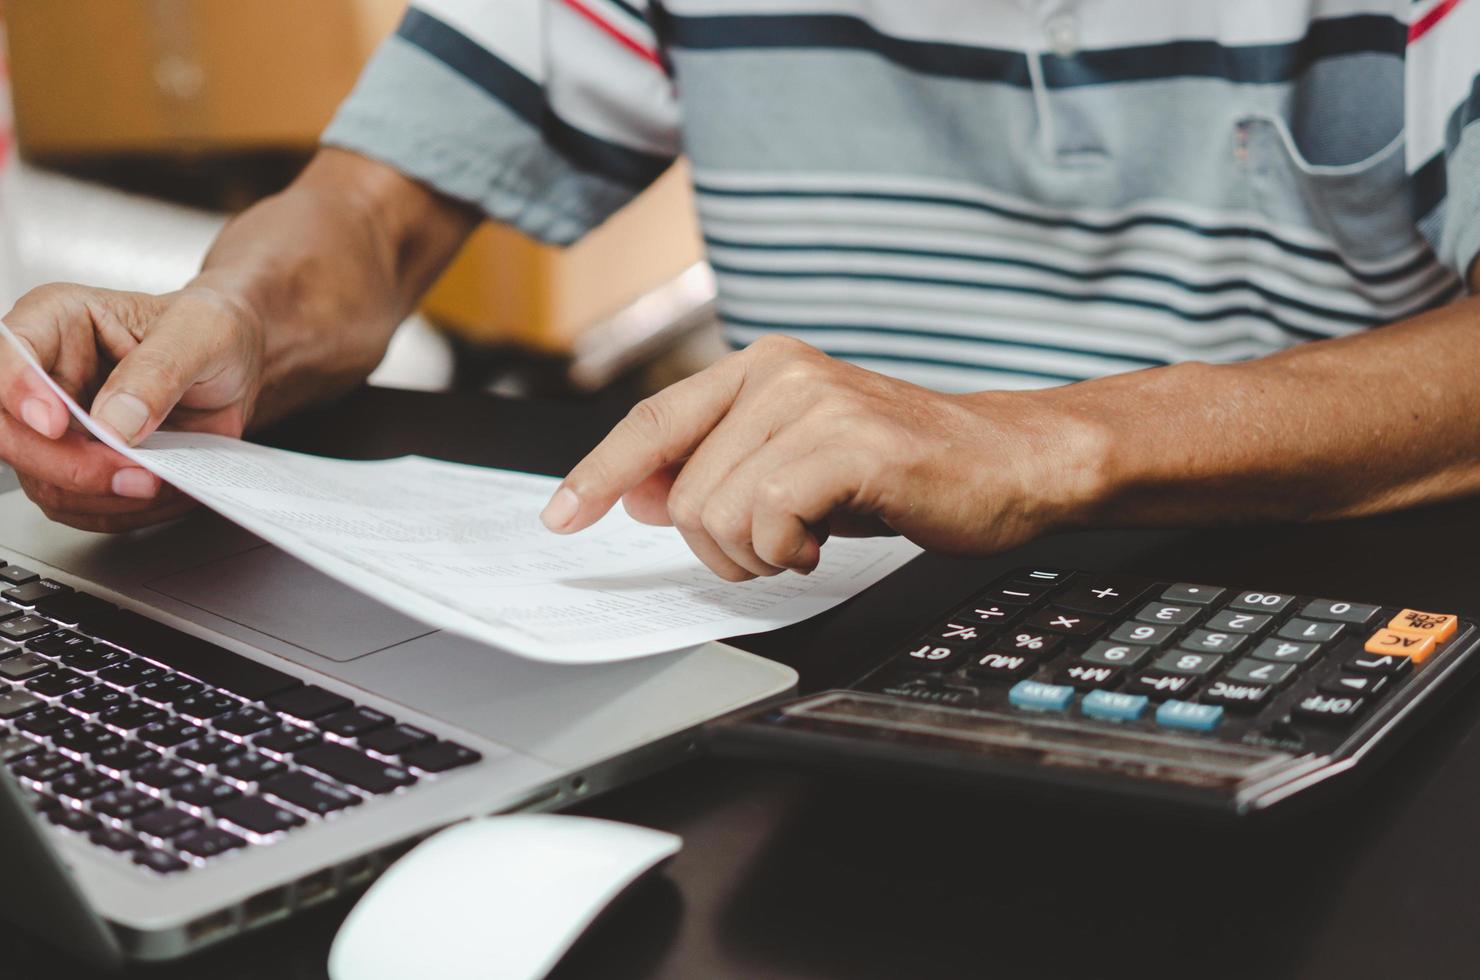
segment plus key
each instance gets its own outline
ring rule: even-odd
[[[1148,580],[1126,576],[1107,576],[1085,574],[1053,597],[1055,605],[1072,611],[1104,616],[1114,615],[1126,609],[1142,595],[1152,583]]]

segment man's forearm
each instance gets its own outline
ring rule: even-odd
[[[1244,520],[1305,520],[1353,516],[1480,492],[1480,297],[1474,297],[1399,324],[1332,341],[1312,343],[1254,361],[1225,365],[1186,364],[1113,377],[1044,393],[1047,401],[1079,427],[1092,459],[1064,512],[1068,524],[1166,525]]]
[[[212,248],[195,283],[217,290],[261,320],[265,341],[264,383],[252,424],[267,423],[311,402],[360,382],[378,362],[396,325],[407,315],[477,222],[476,214],[378,163],[340,150],[322,151],[288,189],[250,208],[227,225]]]

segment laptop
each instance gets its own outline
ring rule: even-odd
[[[622,663],[574,667],[537,663],[430,629],[311,569],[207,511],[167,526],[121,536],[94,535],[52,523],[15,490],[0,499],[0,821],[9,869],[35,885],[0,893],[0,916],[100,966],[180,957],[363,886],[414,843],[443,826],[471,816],[558,808],[660,769],[696,751],[696,731],[706,721],[793,690],[793,670],[719,643]]]

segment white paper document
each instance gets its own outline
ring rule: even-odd
[[[877,581],[918,554],[920,549],[902,538],[833,539],[825,546],[820,567],[808,577],[790,573],[739,584],[725,583],[702,566],[673,529],[639,525],[619,506],[594,526],[573,536],[558,536],[544,528],[537,517],[559,481],[555,478],[412,457],[367,463],[314,457],[207,434],[158,432],[137,448],[129,448],[97,425],[47,377],[81,423],[99,439],[208,507],[317,569],[427,624],[537,660],[575,664],[622,660],[789,625],[828,609]]]

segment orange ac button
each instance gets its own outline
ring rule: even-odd
[[[1425,612],[1409,609],[1404,609],[1388,623],[1389,628],[1432,635],[1437,643],[1443,643],[1452,637],[1457,631],[1458,617],[1454,615]]]
[[[1421,664],[1434,650],[1437,644],[1433,635],[1389,627],[1377,630],[1365,643],[1364,648],[1367,653],[1407,657],[1416,665]]]

